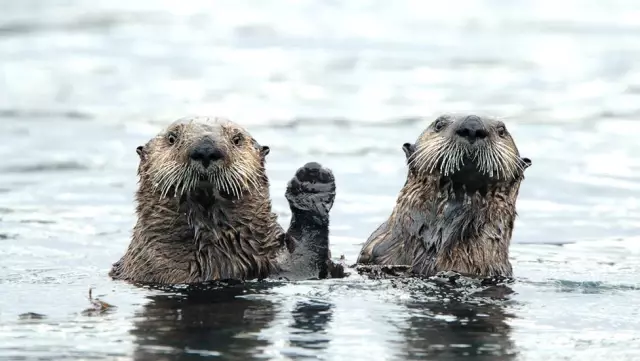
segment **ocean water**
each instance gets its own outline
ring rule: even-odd
[[[198,360],[202,359],[443,360],[640,360],[640,151],[640,4],[632,1],[464,1],[445,3],[414,1],[155,1],[0,0],[0,279],[0,360]],[[424,284],[364,280],[357,276],[339,280],[251,285],[220,290],[181,291],[149,289],[111,280],[106,273],[126,249],[134,221],[136,149],[172,120],[189,114],[224,115],[247,127],[257,140],[272,147],[267,164],[274,206],[286,228],[290,214],[283,194],[287,182],[299,166],[312,159],[334,169],[338,190],[332,214],[331,245],[333,255],[354,263],[361,244],[390,213],[407,172],[401,145],[412,140],[439,114],[450,112],[481,113],[503,118],[523,155],[533,160],[522,185],[511,252],[516,280],[512,285],[470,292]],[[89,288],[94,296],[115,306],[105,312],[87,312]]]

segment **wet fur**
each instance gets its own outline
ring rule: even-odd
[[[277,222],[277,215],[272,212],[268,181],[264,165],[269,148],[258,144],[247,131],[227,120],[208,118],[186,118],[178,121],[137,150],[141,160],[138,167],[139,185],[136,196],[138,218],[126,253],[113,267],[110,274],[113,278],[146,283],[174,284],[202,282],[227,279],[244,280],[277,276],[309,278],[322,277],[331,271],[337,277],[342,269],[329,261],[328,244],[328,214],[331,204],[316,205],[316,209],[326,206],[326,211],[321,216],[314,213],[321,222],[310,220],[290,193],[292,186],[288,186],[287,195],[296,225],[292,224],[287,233]],[[204,134],[213,137],[225,156],[218,166],[209,171],[202,171],[188,161],[189,148]],[[325,175],[326,189],[317,190],[323,196],[333,201],[335,186],[331,172],[314,163],[315,171]],[[312,192],[303,193],[301,197],[311,203],[319,196]],[[298,170],[297,176],[309,175],[310,170],[306,166]],[[327,250],[320,254],[317,249]]]
[[[389,219],[376,229],[362,247],[358,260],[360,264],[393,265],[403,264],[412,266],[412,272],[430,277],[441,271],[454,271],[465,275],[486,277],[495,276],[512,277],[512,270],[508,252],[516,215],[515,207],[520,184],[524,177],[524,169],[530,165],[530,160],[520,157],[516,145],[500,121],[489,119],[482,119],[488,134],[484,147],[478,152],[465,150],[463,142],[456,142],[454,131],[464,117],[442,116],[431,124],[418,139],[415,146],[408,143],[403,146],[409,166],[407,180],[398,197],[396,205]],[[466,153],[467,161],[475,156],[478,165],[476,170],[466,170],[462,160]],[[441,130],[435,131],[442,123],[446,124]],[[502,137],[497,133],[503,130]]]

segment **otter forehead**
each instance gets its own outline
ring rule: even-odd
[[[432,124],[435,124],[438,120],[442,120],[447,121],[451,123],[460,123],[466,120],[474,119],[479,121],[488,127],[494,127],[500,125],[504,125],[504,123],[496,118],[491,116],[482,115],[476,114],[471,114],[461,113],[459,114],[445,114],[437,118]]]
[[[189,116],[180,118],[171,123],[162,133],[173,131],[177,129],[184,131],[188,131],[191,133],[221,133],[224,131],[234,130],[232,131],[248,134],[247,130],[241,126],[224,117],[208,116]]]

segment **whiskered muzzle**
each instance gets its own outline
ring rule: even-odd
[[[208,188],[220,191],[238,198],[246,191],[250,193],[254,190],[259,189],[259,180],[256,171],[248,169],[241,164],[235,164],[231,167],[227,167],[218,165],[210,165],[206,168],[198,162],[191,161],[187,165],[174,162],[166,163],[151,175],[154,190],[158,192],[161,198],[169,196],[179,197],[188,193],[196,189],[204,189]]]
[[[482,175],[490,179],[502,180],[515,179],[524,171],[525,167],[518,154],[510,147],[499,142],[492,142],[487,140],[471,143],[445,137],[436,137],[420,144],[409,160],[409,165],[423,175],[434,175],[438,174],[443,177],[450,177],[463,172],[475,175]]]

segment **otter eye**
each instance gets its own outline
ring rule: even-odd
[[[434,128],[434,129],[437,133],[438,132],[445,128],[446,124],[447,123],[443,120],[439,120],[435,123]]]
[[[501,137],[507,136],[506,135],[506,128],[503,126],[499,126],[497,130],[498,135]]]
[[[242,140],[243,139],[241,134],[238,134],[233,137],[233,143],[237,146],[241,144]]]
[[[167,136],[168,143],[172,145],[176,143],[177,139],[177,136],[173,133],[169,133]]]

